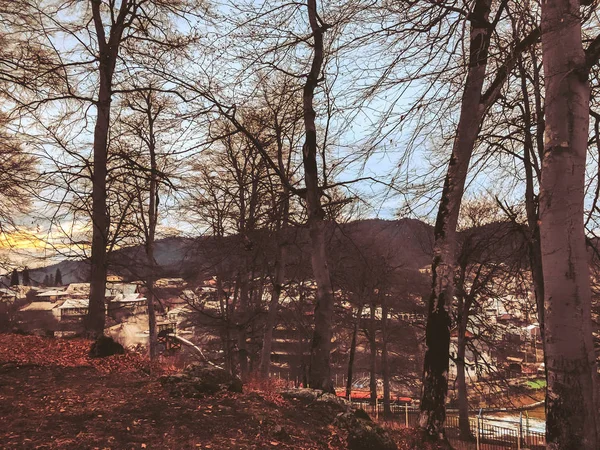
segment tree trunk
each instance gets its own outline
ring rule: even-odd
[[[306,198],[307,216],[311,245],[311,263],[314,277],[317,285],[316,302],[314,313],[315,322],[314,331],[311,347],[311,357],[309,375],[309,387],[317,389],[322,389],[328,392],[334,392],[333,384],[330,371],[330,358],[333,322],[334,298],[327,258],[325,238],[325,214],[321,204],[317,164],[317,142],[315,118],[316,114],[313,107],[314,91],[318,84],[323,62],[323,34],[326,28],[323,24],[319,24],[316,0],[308,0],[308,16],[314,40],[314,53],[310,71],[303,90],[303,112],[306,137],[303,149],[303,160],[306,188]]]
[[[375,316],[375,304],[371,302],[370,309],[369,337],[370,355],[370,383],[369,381],[371,403],[372,402],[374,405],[377,397],[377,381],[376,364],[377,354],[376,339]]]
[[[356,345],[358,332],[360,325],[363,307],[361,303],[357,312],[357,317],[354,326],[351,343],[347,374],[346,393],[346,398],[350,400],[351,396],[353,377],[353,369],[356,351]]]
[[[457,377],[458,398],[459,418],[459,430],[461,438],[466,439],[473,438],[470,430],[468,397],[465,368],[466,336],[468,317],[470,306],[470,302],[466,302],[461,298],[458,306],[460,313],[458,323],[457,358],[456,357]]]
[[[432,289],[428,306],[428,316],[426,328],[426,350],[424,360],[423,383],[420,409],[419,426],[432,439],[445,439],[444,426],[446,414],[445,407],[448,385],[450,330],[451,322],[449,312],[453,298],[453,286],[456,240],[456,227],[468,169],[484,110],[482,102],[482,89],[485,77],[490,36],[490,25],[488,21],[490,10],[491,0],[478,0],[471,16],[471,25],[469,67],[462,99],[461,113],[440,203],[435,229],[434,257],[432,264]]]
[[[528,247],[529,259],[536,302],[536,306],[541,335],[544,336],[544,298],[543,277],[539,225],[539,214],[538,205],[535,198],[534,185],[534,166],[533,162],[534,148],[534,138],[531,132],[532,125],[531,116],[531,108],[527,86],[527,75],[526,70],[523,65],[522,58],[519,57],[519,68],[521,80],[521,88],[523,95],[524,121],[524,163],[526,187],[525,194],[525,202],[528,232]],[[539,90],[539,86],[535,86],[534,89]],[[539,176],[537,182],[542,182]],[[538,127],[542,124],[538,120]],[[537,65],[533,70],[537,71]],[[544,149],[539,149],[541,153]]]
[[[273,332],[276,325],[279,302],[285,275],[285,259],[286,254],[285,243],[280,242],[278,245],[277,258],[275,268],[274,281],[268,311],[261,354],[260,369],[260,374],[262,378],[268,378],[270,369]]]
[[[97,106],[97,119],[94,134],[93,154],[92,213],[93,228],[92,232],[90,294],[88,313],[86,319],[86,329],[91,338],[98,338],[104,334],[106,308],[105,301],[107,266],[107,247],[109,224],[109,220],[107,212],[106,184],[107,168],[108,134],[109,130],[111,93],[110,82],[105,75],[101,75],[99,95]],[[101,66],[101,73],[105,72]]]
[[[146,252],[148,264],[148,274],[146,282],[148,293],[147,303],[148,307],[149,327],[149,355],[151,361],[155,361],[158,355],[157,348],[157,334],[155,304],[155,270],[156,262],[154,256],[156,228],[158,220],[158,170],[156,158],[156,141],[154,131],[154,120],[152,112],[151,98],[149,93],[148,101],[149,137],[148,143],[150,158],[150,177],[149,194],[148,217],[148,230],[146,238]]]
[[[240,319],[238,326],[238,359],[240,370],[240,377],[243,382],[247,381],[248,371],[248,364],[247,335],[247,324],[249,309],[249,275],[247,269],[247,258],[245,254],[243,257],[243,262],[239,279]]]
[[[546,93],[546,132],[540,201],[540,226],[545,296],[545,344],[548,380],[546,405],[547,413],[546,438],[550,450],[574,449],[591,450],[600,448],[598,416],[598,379],[592,334],[590,278],[584,231],[584,183],[589,121],[589,102],[590,92],[587,80],[588,72],[581,34],[580,2],[576,0],[549,0],[542,3],[542,46]]]
[[[107,249],[109,226],[109,217],[107,211],[106,185],[108,150],[108,137],[110,121],[113,76],[126,19],[130,11],[131,4],[129,0],[123,0],[120,5],[119,12],[110,28],[110,38],[106,41],[106,31],[102,19],[99,1],[91,1],[92,16],[99,48],[98,58],[99,62],[99,89],[97,106],[97,116],[94,133],[93,152],[92,201],[92,218],[93,228],[92,232],[90,294],[88,313],[85,322],[86,330],[91,337],[98,337],[104,334],[106,308],[105,300],[107,265]]]
[[[279,302],[283,284],[285,279],[285,267],[287,258],[286,243],[287,236],[286,236],[289,211],[289,195],[286,188],[282,194],[282,211],[281,226],[277,229],[278,239],[277,255],[275,265],[275,270],[272,293],[269,305],[261,354],[260,369],[260,376],[265,379],[269,377],[270,366],[271,362],[272,342],[273,332],[276,325]]]
[[[387,300],[384,293],[382,297],[382,354],[381,361],[382,367],[383,389],[384,420],[391,416],[390,395],[390,373],[388,363],[388,353],[387,349],[388,341],[388,311]]]
[[[223,287],[221,263],[217,263],[216,278],[217,300],[219,302],[221,313],[221,322],[222,326],[221,331],[222,348],[224,356],[224,367],[227,373],[233,374],[233,365],[231,347],[231,335],[230,337],[231,324],[229,310],[229,301],[227,297],[225,297]],[[222,234],[219,232],[217,235],[217,242],[221,243]]]
[[[149,328],[149,355],[151,361],[155,361],[158,355],[157,346],[157,332],[156,321],[154,285],[155,283],[154,266],[154,250],[153,248],[148,252],[149,268],[149,274],[146,280],[148,295],[147,301]],[[150,246],[154,247],[154,243]]]

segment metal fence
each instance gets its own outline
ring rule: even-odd
[[[529,425],[527,420],[515,421],[505,421],[495,418],[487,418],[483,416],[470,417],[470,429],[473,439],[466,440],[461,438],[459,434],[459,417],[455,415],[448,415],[446,419],[446,433],[448,438],[457,450],[503,450],[508,449],[527,450],[546,450],[545,433],[530,429]],[[408,427],[417,427],[419,411],[413,407],[406,405],[391,404],[391,415],[384,417],[383,405],[379,403],[375,406],[366,402],[357,404],[375,419],[381,421],[390,422]]]

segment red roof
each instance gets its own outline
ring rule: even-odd
[[[351,390],[351,400],[370,400],[371,396],[370,391],[366,390]],[[408,403],[412,403],[412,399],[408,397],[403,397],[395,395],[392,392],[391,397],[391,401],[398,401]],[[345,389],[336,390],[336,395],[339,397],[346,397],[345,393]],[[377,399],[382,399],[384,395],[379,394]]]

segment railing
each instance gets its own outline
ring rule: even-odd
[[[530,429],[526,420],[513,422],[478,416],[470,417],[469,423],[472,436],[471,440],[460,438],[459,417],[455,415],[449,415],[446,419],[446,433],[448,438],[457,450],[503,450],[508,449],[527,450],[546,450],[545,439],[545,433]],[[374,404],[364,403],[358,403],[357,406],[361,407],[375,419],[379,421],[388,422],[408,427],[416,427],[418,423],[419,410],[411,406],[395,404],[390,405],[391,415],[384,417],[383,405],[379,402],[376,409]]]

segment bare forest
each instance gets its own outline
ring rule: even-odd
[[[600,446],[600,102],[600,4],[599,0],[303,0],[289,3],[272,0],[0,0],[0,448],[314,449],[389,450],[467,449],[598,450]]]

